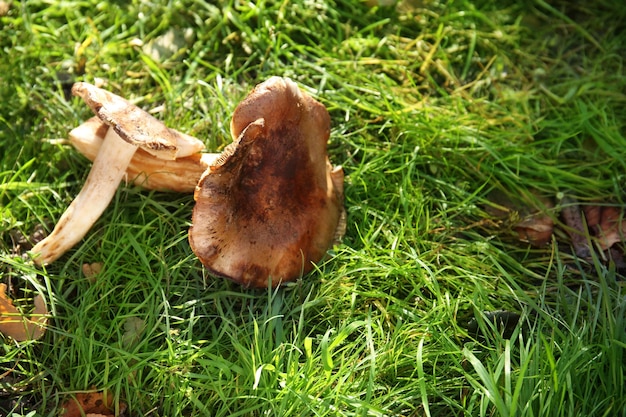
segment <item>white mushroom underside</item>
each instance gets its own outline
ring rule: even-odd
[[[128,143],[118,136],[113,129],[108,129],[105,139],[102,143],[86,182],[78,195],[61,217],[52,233],[32,248],[32,252],[35,257],[35,262],[41,265],[53,262],[83,238],[111,201],[137,148],[133,145]]]

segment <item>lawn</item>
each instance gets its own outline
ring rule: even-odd
[[[592,233],[590,209],[613,209],[619,226],[626,207],[626,5],[622,0],[572,1],[407,1],[379,7],[376,1],[141,1],[15,1],[0,2],[0,278],[14,304],[28,316],[36,294],[44,297],[50,315],[46,331],[40,339],[18,342],[4,335],[0,352],[0,416],[57,416],[70,399],[98,392],[111,402],[111,413],[127,416],[626,416],[626,291],[623,231],[609,249],[602,247],[603,233]],[[120,184],[110,205],[83,240],[47,267],[35,266],[27,251],[39,235],[48,233],[83,185],[92,164],[65,141],[70,130],[91,116],[88,106],[69,94],[73,81],[96,83],[146,109],[169,126],[202,139],[210,151],[220,151],[232,141],[228,124],[235,108],[255,85],[274,75],[288,77],[328,109],[332,125],[328,146],[331,162],[344,167],[347,233],[312,273],[277,289],[248,289],[208,273],[187,244],[194,196]],[[543,227],[542,218],[552,225],[541,242],[529,243],[527,237]],[[571,216],[582,219],[582,229],[572,226]],[[85,265],[102,267],[94,275]],[[580,244],[590,250],[582,257]]]

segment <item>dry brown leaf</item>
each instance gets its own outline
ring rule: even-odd
[[[528,242],[534,246],[538,247],[546,245],[551,239],[553,233],[554,225],[552,218],[546,214],[540,213],[529,216],[514,226],[514,230],[518,233],[518,237],[522,241]]]
[[[107,390],[105,391],[78,393],[72,398],[65,401],[62,406],[63,411],[61,417],[80,417],[84,416],[101,417],[116,417],[114,409],[114,398],[111,392]],[[123,415],[126,409],[126,404],[120,401],[119,406],[119,416]]]
[[[601,215],[602,207],[598,206],[592,206],[584,205],[583,208],[583,213],[584,213],[587,226],[589,229],[594,230],[599,224]]]
[[[571,244],[577,257],[587,260],[591,260],[594,249],[599,249],[621,269],[626,269],[626,255],[622,247],[613,245],[621,242],[626,244],[626,213],[622,207],[595,205],[582,205],[574,198],[565,195],[560,202],[560,217],[564,224],[564,231],[569,235]],[[501,192],[495,191],[488,196],[490,202],[484,209],[492,216],[501,220],[505,224],[513,224],[512,229],[517,233],[520,240],[528,242],[535,246],[542,246],[550,241],[553,233],[554,225],[553,220],[549,213],[554,206],[550,200],[543,198],[534,192],[533,200],[509,196]],[[591,240],[595,243],[590,246]]]
[[[81,268],[84,276],[86,277],[89,283],[93,284],[97,281],[97,276],[101,273],[103,266],[103,262],[96,262],[92,263],[84,263]]]
[[[554,227],[554,222],[551,216],[547,212],[554,207],[552,201],[539,195],[537,192],[532,192],[532,197],[511,197],[503,192],[495,191],[490,194],[489,200],[493,203],[485,208],[490,215],[500,219],[506,219],[513,224],[512,229],[517,233],[519,240],[529,243],[534,246],[539,247],[543,246],[550,242]]]
[[[602,207],[599,222],[597,226],[597,234],[599,246],[604,250],[608,249],[616,243],[623,241],[626,230],[626,220],[623,219],[620,210],[616,207]]]
[[[37,295],[33,301],[35,306],[31,316],[36,319],[32,320],[21,314],[15,307],[12,302],[7,296],[6,291],[8,287],[4,284],[0,284],[0,332],[6,336],[10,337],[17,341],[34,340],[38,339],[43,335],[47,321],[47,316],[48,312],[45,301],[41,295]]]
[[[32,249],[33,245],[37,243],[45,238],[47,234],[46,229],[47,225],[41,224],[36,224],[31,235],[24,235],[20,230],[16,228],[9,231],[10,236],[12,241],[12,252],[16,254],[20,255]]]
[[[591,249],[588,243],[589,231],[583,220],[583,212],[576,199],[568,197],[564,197],[561,201],[562,206],[561,211],[561,216],[566,226],[566,232],[570,237],[572,245],[577,256],[584,259],[588,259],[591,258]]]

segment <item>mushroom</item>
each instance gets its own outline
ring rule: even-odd
[[[220,156],[216,153],[197,153],[172,160],[159,159],[142,149],[137,149],[126,170],[125,177],[134,184],[143,188],[151,190],[164,190],[182,193],[193,193],[200,178],[206,169]],[[83,155],[93,162],[97,155],[109,127],[97,117],[92,117],[76,128],[69,132],[70,143]]]
[[[189,239],[192,249],[210,273],[239,282],[245,287],[267,287],[294,280],[312,270],[315,264],[321,260],[338,235],[343,234],[343,171],[341,167],[332,168],[327,155],[327,143],[330,132],[330,116],[323,105],[301,91],[294,82],[287,78],[272,77],[256,87],[236,109],[231,122],[231,134],[235,139],[201,178],[194,194],[196,204],[193,210]]]
[[[75,137],[94,128],[104,135],[86,182],[80,192],[59,220],[52,233],[34,246],[31,251],[37,264],[48,264],[57,259],[86,235],[88,231],[109,204],[120,182],[127,174],[127,169],[139,147],[153,157],[171,161],[197,154],[205,146],[197,139],[168,128],[154,117],[121,97],[87,83],[80,82],[73,85],[72,93],[82,98],[94,112],[109,128],[105,131],[96,126],[95,122],[87,122],[82,131],[72,131]]]

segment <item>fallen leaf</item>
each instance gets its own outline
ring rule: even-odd
[[[549,215],[541,213],[537,213],[527,217],[515,225],[514,229],[518,234],[518,238],[522,241],[528,242],[534,246],[539,247],[543,246],[550,242],[554,227],[554,223],[552,219]]]
[[[586,205],[583,208],[583,212],[585,216],[587,227],[592,230],[593,230],[599,225],[602,207],[596,205],[592,206]]]
[[[45,301],[40,294],[33,298],[34,308],[31,317],[36,317],[36,320],[31,320],[20,313],[14,306],[12,302],[7,296],[6,291],[8,287],[4,284],[0,284],[0,332],[6,336],[8,336],[19,342],[27,340],[34,340],[38,339],[43,335],[47,321],[47,315],[48,313]]]
[[[71,398],[65,401],[62,406],[62,410],[61,417],[80,417],[84,416],[99,417],[119,417],[123,415],[126,410],[126,404],[122,402],[119,403],[119,414],[116,415],[114,409],[114,398],[111,392],[107,390],[106,391],[77,393]]]
[[[626,214],[624,207],[599,205],[581,204],[574,198],[565,196],[560,199],[559,206],[563,229],[570,238],[570,243],[577,257],[588,261],[592,260],[594,250],[602,251],[600,258],[612,262],[618,270],[626,270],[626,254],[623,246],[615,245],[619,243],[626,243]],[[533,198],[521,196],[512,196],[500,191],[492,191],[488,197],[489,202],[485,206],[485,211],[502,225],[507,225],[517,233],[520,240],[528,242],[535,246],[543,246],[551,240],[555,225],[550,213],[555,208],[550,200],[541,197],[535,192],[531,192]]]
[[[138,317],[130,317],[125,320],[124,325],[124,334],[122,338],[122,342],[124,346],[128,348],[133,345],[138,341],[139,341],[145,329],[146,324],[144,320]]]
[[[95,284],[97,276],[101,273],[103,267],[103,263],[99,262],[95,262],[93,263],[84,263],[81,268],[84,276],[86,277],[90,284]]]
[[[45,238],[47,234],[44,224],[37,224],[34,228],[33,232],[27,236],[22,233],[19,229],[13,229],[9,232],[13,245],[12,252],[16,254],[20,255],[25,252],[30,250],[34,245]]]
[[[486,207],[486,211],[491,215],[496,218],[505,220],[506,219],[518,236],[519,240],[529,243],[534,246],[539,247],[543,246],[550,242],[554,227],[554,222],[552,218],[548,213],[554,206],[551,200],[540,196],[537,192],[531,192],[532,197],[511,197],[502,192],[494,191],[489,195],[490,205]]]
[[[163,62],[173,57],[179,56],[181,52],[192,43],[195,36],[193,30],[189,28],[185,29],[171,28],[163,34],[142,45],[142,49],[144,53],[152,58],[156,62]]]
[[[562,206],[561,211],[561,215],[566,226],[567,226],[566,231],[569,236],[576,255],[581,258],[586,259],[591,258],[591,250],[588,243],[589,231],[585,226],[583,219],[583,212],[576,199],[564,197],[561,201]]]
[[[599,245],[603,250],[607,250],[616,243],[623,241],[626,230],[626,220],[623,219],[619,209],[615,207],[603,207],[601,213],[596,233]]]

